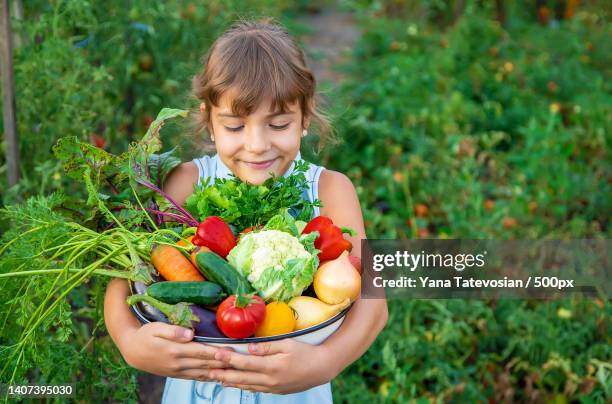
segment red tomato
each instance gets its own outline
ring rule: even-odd
[[[259,230],[263,229],[264,226],[262,225],[258,225],[254,226],[251,226],[245,229],[241,232],[241,234],[245,234],[251,232],[255,230]]]
[[[239,234],[237,239],[236,242],[237,244],[239,241],[241,236],[245,234],[249,233],[255,230],[259,230],[263,229],[264,226],[262,225],[259,225],[255,226],[251,226],[245,229]]]
[[[218,307],[217,312],[217,323],[221,331],[227,336],[231,338],[245,338],[251,336],[263,321],[265,317],[266,308],[265,303],[259,296],[253,295],[232,295],[224,300]]]
[[[103,137],[93,132],[91,133],[90,134],[90,143],[99,148],[104,149],[106,145],[106,139]]]

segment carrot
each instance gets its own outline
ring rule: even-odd
[[[196,259],[196,255],[200,250],[200,248],[204,248],[206,252],[211,250],[206,247],[195,246],[192,244],[192,240],[194,236],[191,236],[186,238],[187,242],[183,240],[178,240],[177,245],[185,247],[193,247],[190,253],[190,260],[195,267],[197,268]]]
[[[194,236],[190,236],[186,238],[187,242],[182,239],[177,242],[176,244],[180,246],[186,247],[188,246],[192,246],[192,240]]]
[[[190,259],[192,264],[197,268],[196,257],[197,253],[205,251],[209,252],[213,251],[208,248],[209,247],[201,246],[195,246],[192,244],[192,240],[195,236],[190,236],[186,238],[187,242],[181,239],[176,244],[180,246],[187,247],[194,247],[190,254]]]
[[[189,260],[182,254],[180,250],[168,245],[158,245],[153,248],[151,255],[151,262],[160,274],[168,281],[204,281],[205,279],[200,273],[197,268],[193,266]]]
[[[212,250],[207,247],[203,246],[196,246],[196,248],[192,251],[190,256],[192,264],[197,268],[196,255],[200,252],[212,252]]]

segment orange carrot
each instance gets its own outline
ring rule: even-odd
[[[191,256],[190,254],[192,264],[197,268],[197,264],[196,259],[197,253],[202,252],[211,252],[213,251],[209,248],[204,246],[196,246],[196,248],[191,252]]]
[[[184,247],[193,246],[192,241],[192,240],[194,236],[190,236],[186,238],[187,241],[182,240],[184,239],[179,240],[176,244]]]
[[[156,245],[152,251],[151,256],[151,262],[160,274],[168,281],[204,281],[205,279],[198,270],[178,249],[168,245]]]
[[[196,257],[197,253],[207,251],[207,252],[211,252],[213,251],[209,248],[204,246],[195,246],[192,244],[192,240],[195,236],[190,236],[186,238],[187,242],[181,239],[176,244],[180,246],[187,247],[195,247],[191,250],[190,255],[190,259],[193,265],[197,268]]]

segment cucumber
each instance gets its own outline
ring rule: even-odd
[[[212,282],[202,281],[164,281],[151,284],[146,290],[146,294],[156,299],[168,304],[175,304],[181,302],[192,303],[207,306],[211,306],[221,302],[226,295],[220,285]]]
[[[252,293],[254,291],[247,279],[234,268],[218,254],[211,252],[199,252],[196,256],[196,260],[197,266],[200,271],[207,279],[220,285],[227,294],[241,294]]]

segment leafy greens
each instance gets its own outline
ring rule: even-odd
[[[239,232],[249,227],[262,225],[268,222],[271,218],[287,209],[296,220],[307,222],[312,218],[315,206],[321,206],[320,201],[311,202],[302,198],[302,194],[309,185],[305,175],[309,165],[307,161],[295,161],[294,171],[286,177],[279,177],[273,176],[260,185],[246,183],[235,177],[225,179],[217,178],[213,181],[209,178],[202,181],[191,196],[185,201],[185,208],[199,220],[203,220],[208,216],[219,216],[227,223],[233,225]]]

